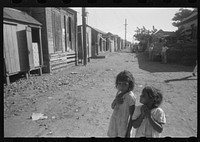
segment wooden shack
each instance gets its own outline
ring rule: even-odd
[[[121,39],[121,49],[125,49],[125,40],[123,39]]]
[[[28,74],[33,70],[38,70],[40,75],[42,74],[41,69],[41,68],[43,64],[42,49],[41,38],[41,23],[40,23],[32,17],[25,12],[12,8],[3,8],[3,40],[4,62],[4,76],[6,77],[6,81],[8,84],[10,83],[9,76],[20,73],[25,73],[27,78],[28,78]]]
[[[84,26],[80,25],[78,27],[78,59],[82,61],[81,62],[83,61],[84,57],[83,41],[83,27]],[[92,56],[91,52],[92,54],[92,31],[91,27],[87,26],[86,29],[86,42],[87,56],[88,62]]]
[[[105,35],[109,38],[110,44],[110,52],[114,52],[114,46],[115,48],[114,44],[115,46],[114,41],[114,35],[111,33],[109,32]]]
[[[103,38],[103,35],[107,34],[106,33],[100,30],[90,26],[92,31],[92,49],[91,56],[94,57],[98,56],[100,52],[104,51],[102,50],[106,48],[106,39]]]
[[[117,35],[113,35],[114,37],[114,50],[116,53],[117,50],[117,46],[118,48],[117,43]]]
[[[105,40],[105,51],[110,51],[111,44],[110,37],[106,34],[104,34],[103,37]]]
[[[77,12],[69,8],[63,7],[30,7],[25,9],[25,10],[29,12],[30,15],[39,21],[43,25],[42,28],[42,38],[43,54],[44,66],[43,71],[46,72],[50,72],[57,69],[65,67],[69,65],[76,65],[77,63]]]
[[[119,52],[121,49],[121,39],[118,35],[117,40],[117,48]]]

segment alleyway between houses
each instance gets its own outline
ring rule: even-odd
[[[167,123],[164,126],[164,130],[161,136],[180,137],[184,137],[197,136],[197,77],[190,76],[194,67],[171,64],[162,64],[159,62],[151,62],[141,52],[136,58],[135,53],[131,53],[127,50],[122,52],[107,52],[103,54],[107,58],[91,59],[87,66],[82,66],[82,65],[70,67],[48,74],[44,74],[41,76],[33,75],[28,80],[24,79],[15,82],[8,86],[4,86],[4,137],[106,137],[109,122],[112,112],[110,105],[116,93],[115,84],[115,78],[118,73],[123,70],[128,70],[132,72],[135,78],[136,83],[134,91],[137,97],[137,104],[139,104],[139,97],[145,84],[153,85],[164,92],[164,99],[162,107],[166,114]],[[41,113],[48,117],[42,119],[33,121],[31,117],[33,113]]]

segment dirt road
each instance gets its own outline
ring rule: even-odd
[[[93,59],[85,66],[79,66],[67,68],[50,74],[44,74],[41,76],[32,76],[29,80],[22,79],[8,86],[4,86],[4,136],[7,137],[105,137],[112,112],[110,105],[115,95],[116,91],[114,84],[116,75],[123,70],[128,70],[132,72],[136,81],[134,92],[137,97],[137,104],[138,104],[141,91],[144,85],[150,84],[160,89],[164,92],[164,99],[162,107],[166,114],[167,121],[162,136],[179,137],[184,137],[197,136],[197,77],[190,77],[193,67],[169,64],[162,64],[158,62],[150,62],[142,53],[135,57],[135,54],[124,50],[123,52],[105,53],[106,58],[100,59]],[[43,119],[33,121],[31,117],[33,113],[41,113],[48,117]]]

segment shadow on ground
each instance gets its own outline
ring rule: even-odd
[[[197,80],[197,78],[190,78],[194,76],[191,75],[189,76],[185,76],[187,77],[173,79],[163,81],[166,83],[177,81],[191,80]]]
[[[157,72],[190,72],[192,73],[194,67],[192,66],[185,66],[177,64],[170,63],[164,64],[160,63],[162,62],[156,61],[151,61],[147,58],[149,57],[143,53],[140,53],[136,56],[138,59],[139,68],[152,73]]]

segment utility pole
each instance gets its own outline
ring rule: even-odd
[[[126,47],[126,31],[127,33],[126,28],[128,24],[127,23],[127,19],[125,19],[125,49]]]
[[[87,53],[86,40],[86,20],[85,16],[86,18],[86,13],[85,8],[82,8],[82,18],[83,32],[83,46],[84,58],[83,56],[84,60],[84,65],[87,65]]]

